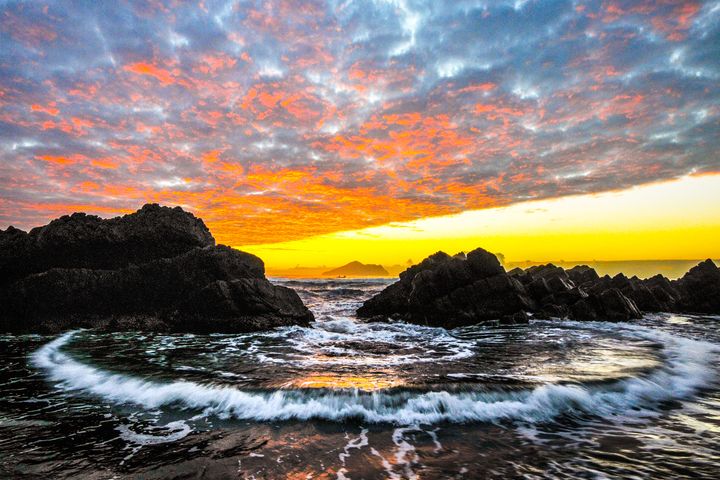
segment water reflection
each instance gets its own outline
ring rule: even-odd
[[[402,386],[407,384],[404,380],[391,371],[385,371],[372,374],[360,375],[356,375],[337,373],[331,373],[311,372],[301,377],[296,378],[283,384],[281,388],[340,389],[353,389],[365,391],[374,391]]]

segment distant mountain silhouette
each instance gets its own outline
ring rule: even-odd
[[[358,261],[354,261],[337,268],[324,272],[322,276],[339,276],[358,277],[381,276],[389,276],[388,272],[382,265],[374,264],[364,264]]]

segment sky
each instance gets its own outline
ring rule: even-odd
[[[147,201],[181,206],[203,218],[219,242],[260,252],[268,264],[287,266],[293,263],[321,264],[332,258],[352,260],[356,249],[339,240],[377,227],[391,245],[402,224],[427,232],[404,242],[444,241],[449,250],[457,239],[488,240],[475,228],[454,230],[434,217],[469,220],[459,215],[479,215],[492,232],[515,232],[497,245],[522,257],[565,258],[585,252],[580,247],[591,220],[615,210],[604,227],[607,235],[636,230],[631,246],[597,240],[593,258],[627,258],[651,252],[657,259],[720,256],[712,236],[717,234],[720,151],[720,1],[521,1],[215,1],[0,2],[0,227],[32,228],[73,210],[108,216],[134,211]],[[679,215],[653,215],[653,224],[643,223],[650,198],[673,200]],[[540,223],[518,214],[530,201],[549,211]],[[554,208],[563,219],[582,214],[587,221],[549,230]],[[522,239],[531,237],[547,246],[521,254]],[[286,255],[301,242],[320,242]],[[691,184],[695,196],[676,193]],[[616,199],[613,207],[603,200],[607,194]]]
[[[687,177],[674,181],[633,187],[627,190],[522,202],[503,207],[491,208],[405,222],[395,222],[381,226],[322,235],[288,242],[240,247],[270,261],[269,271],[278,276],[321,275],[327,268],[293,271],[298,267],[325,267],[343,264],[350,258],[366,263],[380,263],[388,266],[412,264],[439,250],[452,254],[482,247],[501,256],[508,267],[513,263],[561,262],[571,264],[599,261],[691,259],[720,258],[720,175]],[[624,265],[622,272],[629,274],[651,270],[658,266]],[[692,265],[683,264],[677,273],[682,274]]]

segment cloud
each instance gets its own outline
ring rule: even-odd
[[[235,244],[264,243],[543,198],[611,190],[687,175],[720,172],[720,2],[712,1],[476,1],[441,2],[400,0],[358,2],[281,0],[254,4],[218,1],[176,5],[166,2],[88,3],[74,10],[61,3],[4,2],[0,15],[0,226],[34,227],[61,213],[77,209],[107,215],[130,211],[148,200],[181,205],[205,217],[220,241]]]

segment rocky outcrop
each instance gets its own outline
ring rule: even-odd
[[[502,324],[525,323],[530,312],[535,318],[569,318],[578,320],[625,321],[640,318],[643,312],[720,313],[720,269],[710,260],[701,263],[676,282],[659,275],[646,279],[621,275],[600,277],[591,267],[582,265],[566,270],[551,264],[535,266],[523,270],[518,268],[506,272],[494,256],[483,249],[477,249],[467,255],[459,254],[452,257],[440,251],[401,273],[398,281],[364,303],[358,311],[358,316],[375,320],[395,319],[419,324],[451,328],[496,319]]]
[[[388,317],[431,326],[441,326],[449,328],[476,323],[480,321],[503,318],[513,324],[519,317],[512,317],[518,312],[535,310],[535,305],[520,282],[507,274],[494,255],[482,249],[476,249],[467,255],[461,254],[452,257],[442,252],[438,252],[400,274],[400,280],[363,304],[357,313],[361,317],[383,319]]]
[[[625,321],[633,319],[641,318],[641,313],[634,302],[623,294],[616,288],[610,288],[596,293],[592,293],[572,304],[569,308],[571,318],[578,320],[621,321]]]
[[[629,297],[614,284],[609,277],[600,278],[593,269],[585,265],[580,265],[567,270],[551,264],[530,267],[526,270],[514,271],[512,275],[523,284],[538,308],[533,312],[536,318],[570,318],[581,320],[625,321],[640,318],[642,314],[633,299]]]
[[[711,314],[720,314],[720,269],[714,264],[712,260],[708,259],[689,270],[683,277],[672,283],[671,288],[674,287],[675,291],[679,293],[676,305],[678,311]]]
[[[131,264],[139,264],[160,258],[170,258],[183,253],[194,247],[203,247],[215,245],[215,241],[203,221],[177,207],[173,208],[163,207],[156,204],[147,204],[135,213],[116,218],[106,219],[82,213],[62,216],[45,226],[32,229],[29,233],[10,227],[4,231],[0,231],[0,284],[6,284],[31,274],[46,271],[52,268],[118,269]]]
[[[600,277],[589,265],[579,265],[567,270],[552,264],[533,266],[524,270],[517,267],[507,273],[493,255],[478,248],[466,256],[462,254],[452,257],[442,252],[438,252],[400,274],[400,280],[365,302],[358,312],[358,316],[377,320],[396,319],[416,323],[450,328],[494,319],[503,324],[526,323],[529,313],[536,318],[569,318],[578,320],[625,321],[640,318],[643,312],[668,312],[720,314],[720,269],[709,259],[694,267],[681,279],[671,281],[659,274],[647,279],[622,275]]]
[[[0,244],[9,248],[2,253],[1,272],[5,273],[0,289],[0,331],[55,331],[79,327],[95,327],[113,330],[134,329],[191,332],[242,332],[294,324],[307,324],[313,317],[293,290],[272,284],[265,278],[263,262],[255,256],[222,245],[218,246],[202,221],[181,209],[147,205],[136,213],[108,220],[79,214],[63,217],[27,234],[11,228],[0,234]],[[17,259],[27,259],[26,265]]]

